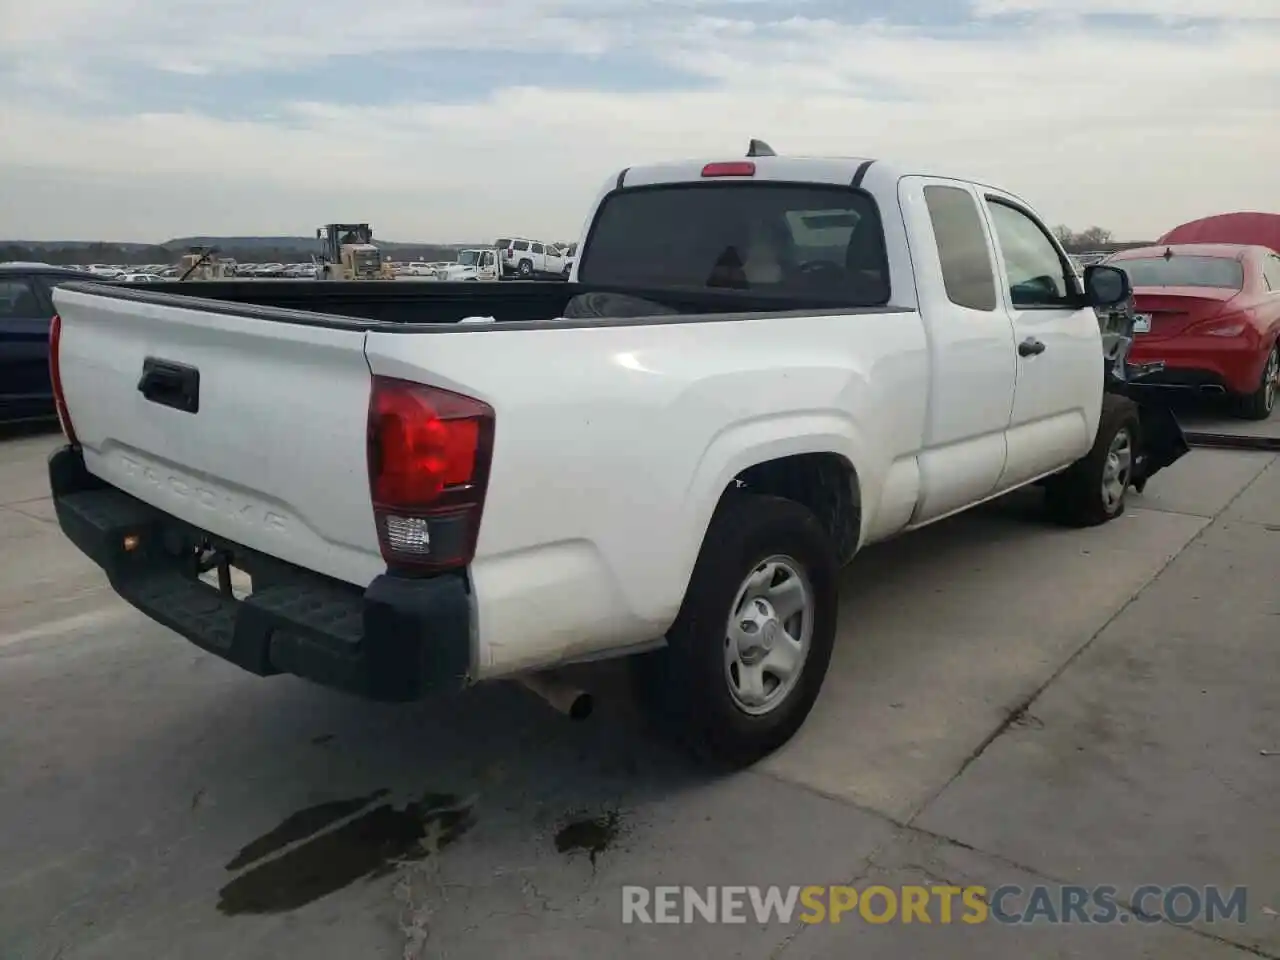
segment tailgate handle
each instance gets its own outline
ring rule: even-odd
[[[194,367],[148,356],[144,361],[142,375],[138,383],[138,389],[148,401],[194,414],[199,410],[199,370]]]

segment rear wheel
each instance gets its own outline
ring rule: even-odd
[[[805,721],[819,693],[830,661],[837,616],[837,563],[829,538],[813,514],[798,503],[772,496],[732,493],[717,509],[696,564],[682,608],[667,635],[667,647],[634,659],[633,675],[640,701],[664,733],[681,741],[703,760],[732,769],[760,760],[788,741]]]
[[[532,262],[525,260],[527,261],[521,261],[518,267],[518,274],[523,278],[529,278],[533,272]]]
[[[1261,381],[1258,388],[1252,393],[1236,397],[1236,410],[1241,417],[1252,420],[1264,420],[1269,418],[1274,408],[1280,384],[1280,344],[1275,344],[1272,348],[1264,365]]]
[[[1123,513],[1128,487],[1132,484],[1141,441],[1139,412],[1135,403],[1122,395],[1105,394],[1096,440],[1090,453],[1062,473],[1050,478],[1045,486],[1047,508],[1050,515],[1056,522],[1075,527],[1093,526],[1108,522]]]

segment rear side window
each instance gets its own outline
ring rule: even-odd
[[[536,254],[540,254],[544,253],[544,249],[542,244],[534,243],[531,247],[531,252]]]
[[[1280,292],[1280,256],[1272,255],[1267,255],[1264,261],[1264,278],[1269,288],[1273,292]]]
[[[41,317],[44,312],[41,302],[31,281],[25,278],[0,278],[0,318],[31,319]]]
[[[923,192],[936,240],[946,294],[951,302],[959,306],[982,311],[993,311],[998,307],[994,269],[980,212],[975,198],[966,190],[949,186],[926,186]]]
[[[529,241],[518,240],[512,244],[514,250],[521,251],[525,251],[529,250]]]
[[[585,284],[650,288],[721,289],[795,297],[810,297],[863,305],[887,304],[890,292],[883,232],[875,204],[867,194],[849,187],[772,183],[686,183],[623,190],[607,196],[599,210],[578,262],[579,280]]]
[[[1111,265],[1126,270],[1134,287],[1203,287],[1239,290],[1243,288],[1244,272],[1242,262],[1232,258],[1182,255],[1119,259],[1111,261]]]

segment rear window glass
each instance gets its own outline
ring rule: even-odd
[[[1241,290],[1244,279],[1243,265],[1237,260],[1219,257],[1175,255],[1167,258],[1162,256],[1146,258],[1118,259],[1109,263],[1126,271],[1133,287],[1205,287]]]
[[[579,282],[594,285],[658,288],[721,289],[825,299],[868,305],[888,303],[889,287],[883,232],[875,204],[866,193],[846,187],[759,183],[711,184],[695,183],[626,190],[608,196],[601,207],[578,264]]]

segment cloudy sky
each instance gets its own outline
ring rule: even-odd
[[[905,166],[986,179],[1023,195],[1053,222],[1110,227],[1119,238],[1145,238],[1185,219],[1226,210],[1280,208],[1280,0],[645,0],[269,0],[0,0],[0,238],[161,240],[184,234],[306,234],[323,221],[368,220],[383,239],[482,240],[511,233],[558,239],[576,236],[596,189],[623,166],[677,157],[738,156],[751,136],[766,138],[779,152],[891,158]]]

